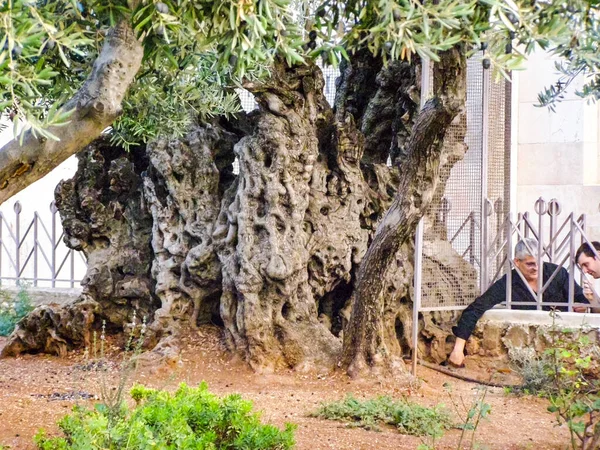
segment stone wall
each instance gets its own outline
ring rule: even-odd
[[[546,349],[549,343],[549,333],[553,326],[550,314],[544,311],[511,311],[498,309],[489,311],[480,320],[473,334],[467,342],[466,349],[468,355],[493,356],[503,356],[507,354],[509,347],[522,347],[533,348],[539,353]],[[559,313],[554,326],[560,329],[577,329],[583,327],[592,342],[600,343],[600,314]]]
[[[62,288],[40,288],[28,287],[26,290],[32,304],[34,306],[44,305],[53,303],[62,305],[77,299],[81,293],[81,288],[66,289]],[[19,288],[15,287],[2,287],[2,290],[6,292],[11,296],[15,295],[19,292]]]

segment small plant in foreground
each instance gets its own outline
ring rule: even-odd
[[[475,435],[481,420],[487,418],[491,411],[491,406],[484,401],[488,390],[487,386],[478,386],[476,395],[470,404],[466,404],[461,397],[459,403],[453,394],[452,387],[449,383],[445,383],[444,387],[448,395],[461,422],[456,426],[462,430],[457,449],[462,449],[462,443],[466,436],[468,431],[472,432],[469,449],[475,448]]]
[[[410,435],[430,437],[434,441],[442,436],[446,430],[450,428],[452,424],[449,414],[441,404],[433,408],[428,408],[409,402],[405,399],[398,401],[387,396],[383,396],[373,399],[361,401],[348,394],[344,400],[328,403],[322,403],[319,409],[310,416],[350,422],[351,426],[362,427],[368,429],[379,430],[378,426],[382,424],[392,425],[398,428],[401,433]]]
[[[113,426],[109,426],[109,419],[105,407],[87,411],[79,408],[58,423],[65,437],[48,438],[42,430],[35,438],[38,449],[49,450],[99,449],[114,450],[160,448],[187,449],[221,449],[284,450],[294,447],[294,425],[286,424],[284,431],[272,425],[262,424],[258,413],[252,412],[253,404],[236,394],[221,398],[209,392],[206,383],[194,389],[182,383],[174,394],[137,385],[129,392],[137,405],[131,410],[124,408]]]
[[[7,336],[11,334],[19,321],[34,309],[25,285],[21,284],[19,287],[19,291],[14,296],[4,290],[0,290],[0,336]]]
[[[538,354],[533,348],[515,347],[510,347],[508,351],[508,356],[512,367],[522,378],[522,386],[513,389],[510,391],[517,393],[546,396],[552,383],[552,378],[549,371],[552,361],[550,357],[547,353]]]
[[[553,320],[550,335],[550,348],[545,350],[551,361],[548,374],[551,378],[550,405],[547,410],[556,414],[559,424],[566,423],[570,432],[570,441],[572,449],[590,450],[600,448],[600,381],[598,377],[600,369],[599,365],[600,349],[597,344],[592,342],[585,333],[585,326],[576,331],[558,329],[556,325],[557,314],[554,310],[551,314]]]

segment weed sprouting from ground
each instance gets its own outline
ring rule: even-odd
[[[546,397],[550,402],[549,411],[555,413],[559,425],[566,424],[570,433],[570,445],[573,450],[588,450],[600,448],[600,381],[598,377],[600,370],[600,346],[588,337],[589,327],[584,323],[576,329],[561,328],[557,326],[558,312],[550,311],[552,322],[548,335],[549,347],[540,355],[529,349],[515,348],[509,350],[509,356],[517,371],[523,377],[523,388],[519,391]]]
[[[475,396],[471,402],[465,402],[463,396],[457,397],[454,395],[452,387],[449,383],[445,383],[444,388],[450,399],[460,423],[455,426],[462,430],[458,444],[457,449],[462,449],[462,442],[467,439],[470,433],[470,440],[469,449],[476,448],[475,436],[481,421],[487,418],[491,411],[491,406],[485,400],[488,390],[488,386],[478,386]]]
[[[551,357],[546,353],[539,354],[534,348],[514,347],[510,347],[508,351],[508,355],[512,368],[522,377],[522,386],[517,390],[513,389],[513,392],[536,395],[545,395],[552,383],[552,378],[548,368],[551,366]]]
[[[447,429],[451,428],[452,422],[449,414],[442,405],[431,408],[424,407],[406,400],[396,400],[387,396],[383,396],[373,399],[359,400],[349,394],[344,400],[324,403],[310,416],[348,422],[352,426],[361,427],[373,430],[379,430],[381,425],[391,425],[397,428],[401,433],[418,436],[427,436],[437,439],[441,437]]]
[[[600,448],[600,380],[598,379],[600,354],[600,348],[597,343],[592,341],[585,332],[589,330],[584,323],[578,330],[560,329],[556,326],[557,313],[553,311],[551,315],[553,320],[550,336],[550,347],[545,351],[551,361],[549,372],[552,380],[549,398],[550,402],[549,411],[555,413],[559,424],[565,423],[568,427],[570,433],[572,449],[590,450]]]

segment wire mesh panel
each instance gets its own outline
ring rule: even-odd
[[[508,181],[510,176],[510,108],[506,107],[510,104],[510,82],[502,81],[488,83],[488,102],[489,106],[488,133],[487,189],[485,211],[486,229],[489,230],[485,244],[486,248],[484,253],[488,255],[496,255],[492,258],[488,258],[482,288],[487,288],[491,283],[502,275],[506,269],[505,260],[508,250],[497,247],[506,240],[506,228],[503,224],[508,213],[510,204],[509,198],[510,186]]]
[[[446,134],[444,141],[444,157],[440,169],[440,188],[425,218],[425,233],[423,247],[422,288],[420,310],[459,309],[471,303],[488,283],[488,274],[502,268],[502,255],[490,263],[485,256],[492,235],[502,231],[502,224],[509,207],[510,124],[506,115],[508,93],[504,80],[497,83],[490,81],[490,71],[483,69],[481,53],[469,59],[467,67],[467,91],[466,114],[458,117]]]

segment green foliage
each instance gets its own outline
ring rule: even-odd
[[[11,334],[18,322],[30,312],[33,308],[26,286],[21,285],[18,293],[14,296],[7,292],[0,289],[0,336],[7,336]]]
[[[550,335],[551,339],[551,346],[546,351],[551,363],[548,368],[548,373],[551,379],[550,404],[548,410],[556,414],[559,424],[566,423],[569,429],[571,438],[571,448],[585,450],[597,449],[600,444],[600,380],[598,379],[600,350],[597,344],[592,342],[585,333],[585,326],[576,331],[558,329],[556,325],[556,312],[552,312],[553,323]]]
[[[348,395],[344,400],[328,403],[322,403],[320,407],[312,416],[341,421],[348,421],[354,426],[370,429],[378,429],[379,424],[393,425],[403,434],[422,436],[429,436],[435,439],[440,438],[451,425],[451,420],[447,411],[441,406],[430,408],[424,407],[406,400],[396,401],[390,397],[384,396],[362,401]]]
[[[522,386],[511,390],[518,393],[546,396],[552,385],[552,380],[550,368],[552,360],[547,353],[538,354],[535,349],[529,348],[514,347],[509,349],[508,355],[513,368],[522,378]]]
[[[586,74],[588,78],[579,95],[596,99],[600,92],[600,72],[598,16],[600,6],[597,0],[547,1],[517,0],[441,0],[435,3],[416,0],[168,0],[112,1],[80,0],[6,0],[0,5],[0,110],[11,117],[17,137],[20,125],[39,136],[53,138],[47,127],[68,124],[70,111],[60,109],[85,80],[111,28],[121,21],[129,22],[144,46],[143,64],[124,104],[124,114],[113,126],[113,141],[126,147],[147,142],[158,135],[181,136],[191,121],[212,115],[233,114],[241,107],[234,91],[244,80],[263,79],[276,58],[284,59],[290,66],[320,57],[327,63],[333,64],[357,49],[366,49],[385,59],[411,59],[416,55],[438,60],[438,54],[458,44],[468,54],[484,49],[484,65],[494,68],[499,75],[520,67],[525,55],[537,48],[547,49],[564,58],[560,83],[547,89],[540,97],[541,104],[551,105],[563,95],[565,89],[577,74]]]
[[[449,383],[445,383],[444,387],[450,399],[455,411],[461,422],[456,427],[462,430],[457,449],[463,449],[462,442],[468,435],[470,431],[471,438],[469,448],[471,449],[475,448],[476,444],[475,440],[476,432],[482,420],[487,419],[491,411],[491,405],[485,402],[485,398],[487,394],[487,386],[479,386],[475,396],[471,402],[467,404],[461,397],[460,402],[454,397],[452,387]]]
[[[267,68],[278,55],[292,64],[302,62],[300,30],[293,16],[289,0],[209,1],[174,0],[129,2],[124,0],[101,2],[94,0],[9,0],[0,4],[0,112],[4,111],[14,122],[15,136],[30,128],[37,137],[55,138],[46,128],[67,124],[71,112],[58,109],[79,88],[87,77],[110,29],[123,20],[129,22],[144,46],[143,64],[136,79],[137,88],[132,89],[125,109],[128,114],[116,124],[116,141],[128,145],[146,142],[157,135],[157,123],[161,124],[160,133],[167,135],[181,135],[190,121],[200,116],[235,113],[240,108],[233,89],[243,79],[261,77],[268,74]],[[172,115],[171,123],[164,121]]]
[[[271,425],[262,424],[257,413],[252,412],[252,403],[235,394],[221,398],[209,392],[206,383],[194,389],[182,383],[174,394],[137,385],[132,388],[130,393],[137,405],[131,410],[123,409],[121,416],[112,426],[104,408],[100,405],[93,410],[76,409],[58,423],[65,437],[50,438],[42,431],[35,438],[38,448],[45,450],[90,449],[144,449],[149,448],[180,449],[288,449],[294,446],[294,426],[288,423],[283,431]]]

